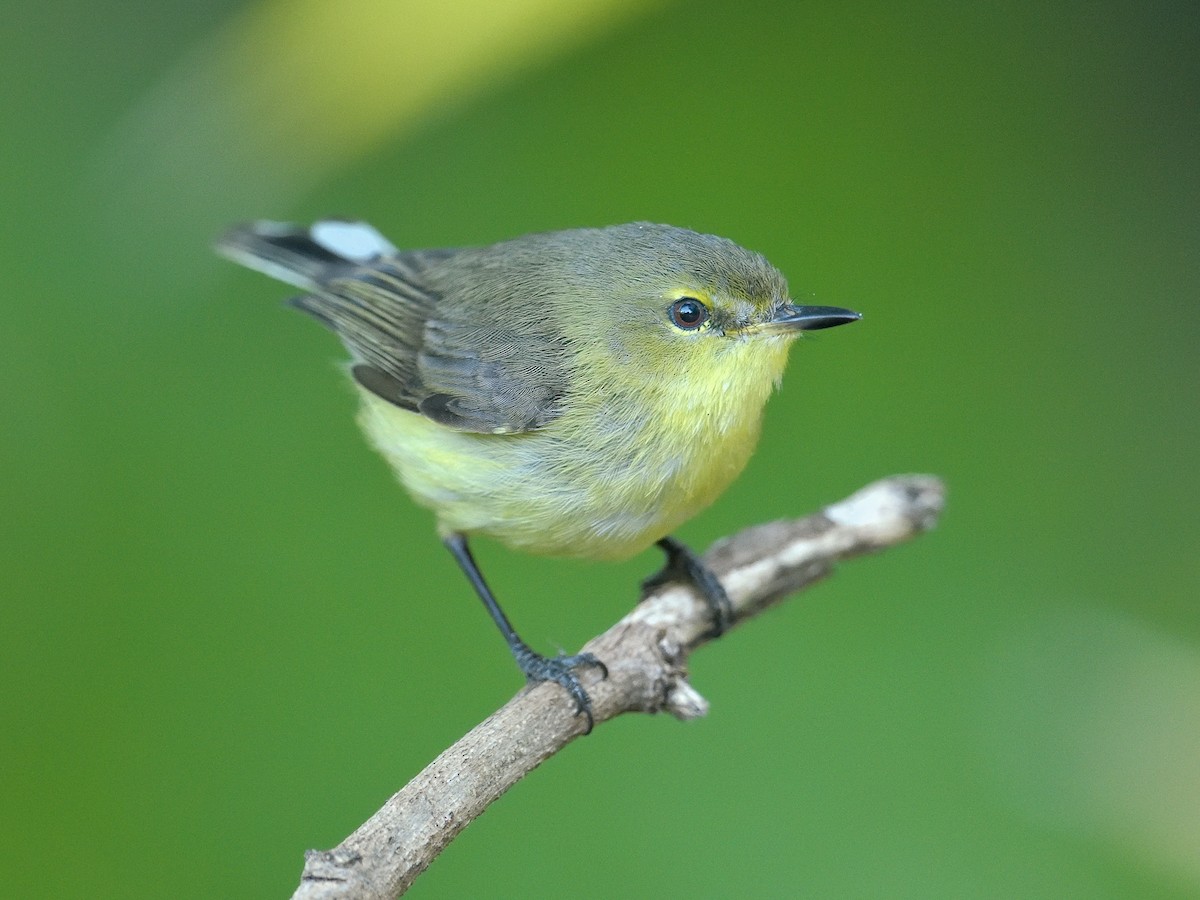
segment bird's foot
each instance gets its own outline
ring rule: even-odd
[[[539,654],[523,644],[513,649],[513,653],[519,667],[530,683],[551,681],[561,685],[575,701],[577,714],[583,714],[588,722],[584,734],[590,733],[594,723],[590,698],[579,679],[576,670],[583,667],[595,667],[600,669],[602,677],[607,678],[608,670],[604,663],[591,653],[583,653],[569,656],[561,654],[552,658]]]
[[[733,604],[719,579],[685,544],[669,536],[656,542],[666,555],[667,559],[663,569],[641,582],[643,591],[647,593],[667,583],[682,582],[695,588],[711,611],[713,624],[707,636],[715,638],[721,636],[733,625],[735,618]]]

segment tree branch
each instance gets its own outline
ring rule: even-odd
[[[334,898],[393,898],[399,896],[457,834],[518,780],[581,734],[587,724],[567,694],[554,683],[529,686],[440,755],[342,843],[331,851],[308,851],[301,883],[292,897],[307,900]],[[740,623],[831,573],[836,562],[901,543],[933,527],[944,504],[944,485],[932,476],[910,475],[884,479],[809,517],[754,526],[714,544],[703,559],[724,584]],[[669,585],[656,589],[618,623],[583,647],[607,664],[608,678],[589,668],[580,673],[591,699],[596,727],[622,712],[667,712],[685,720],[705,715],[708,703],[686,681],[687,655],[709,640],[710,612],[704,602],[685,587]]]

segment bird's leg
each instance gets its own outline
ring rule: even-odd
[[[666,536],[655,543],[666,553],[666,562],[662,570],[643,581],[642,586],[646,593],[668,582],[682,582],[695,588],[711,611],[714,624],[708,636],[718,637],[727,631],[734,623],[734,609],[726,591],[717,577],[685,544],[670,536]]]
[[[585,714],[587,721],[586,735],[593,729],[593,719],[590,700],[574,670],[583,666],[597,666],[606,678],[608,673],[605,665],[591,653],[568,656],[562,654],[549,658],[535,652],[518,635],[492,593],[471,554],[465,535],[452,533],[442,540],[468,578],[506,642],[521,671],[530,682],[553,681],[562,686],[575,701],[577,714]]]

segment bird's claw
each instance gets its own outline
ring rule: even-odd
[[[590,699],[575,670],[582,667],[594,667],[599,669],[603,678],[608,678],[608,670],[604,663],[591,653],[583,653],[569,656],[560,654],[554,657],[546,657],[523,646],[515,655],[519,666],[528,681],[532,683],[550,681],[561,685],[575,701],[577,714],[584,714],[587,724],[584,734],[591,733],[594,723]]]
[[[669,536],[657,541],[667,558],[664,568],[643,580],[642,587],[645,594],[670,582],[682,582],[695,588],[711,611],[713,624],[707,636],[715,638],[721,636],[733,625],[735,618],[733,605],[721,582],[707,566],[683,543]]]

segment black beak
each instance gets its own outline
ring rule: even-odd
[[[861,318],[861,314],[844,308],[821,306],[803,306],[788,304],[780,308],[769,325],[789,330],[807,331],[825,329],[856,321]]]

